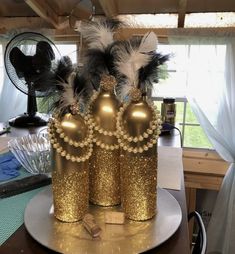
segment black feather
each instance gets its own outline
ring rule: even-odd
[[[115,18],[111,19],[105,19],[101,20],[101,24],[103,24],[103,25],[108,27],[109,29],[113,31],[125,25],[124,24],[122,21],[121,21],[117,19],[113,19]]]
[[[63,56],[59,61],[57,67],[55,71],[55,75],[57,80],[62,82],[66,82],[69,76],[73,71],[74,70],[73,65],[71,59],[67,56]]]
[[[139,88],[141,88],[143,92],[144,91],[145,91],[146,86],[151,86],[153,82],[156,82],[157,84],[159,77],[159,66],[163,65],[165,62],[169,60],[169,55],[164,55],[157,53],[152,53],[151,55],[151,59],[147,65],[139,69]]]
[[[99,85],[102,73],[103,74],[109,74],[114,75],[115,70],[114,67],[114,54],[113,56],[114,51],[110,50],[112,49],[112,45],[111,45],[106,48],[104,52],[97,49],[93,49],[87,50],[87,52],[85,56],[85,67],[84,71],[86,74],[92,85],[95,90],[98,90]]]
[[[102,74],[107,74],[114,75],[115,73],[114,62],[114,58],[115,50],[113,50],[113,46],[117,43],[113,42],[105,48],[101,50],[101,49],[96,48],[98,49],[91,48],[93,49],[88,49],[85,55],[84,70],[84,74],[90,82],[93,88],[93,89],[98,90],[101,77]],[[102,19],[98,21],[100,22],[90,22],[90,25],[100,27],[100,26],[107,27],[110,32],[111,32],[122,26],[123,26],[123,22],[120,21],[116,19]],[[92,42],[91,40],[87,40],[88,44]]]

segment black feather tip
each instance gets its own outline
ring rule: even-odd
[[[146,86],[152,86],[152,83],[158,83],[159,79],[159,71],[160,73],[159,66],[160,66],[166,63],[165,62],[169,60],[169,55],[164,55],[157,53],[152,53],[151,55],[151,59],[147,65],[139,69],[139,88],[143,91],[147,90],[146,89]]]

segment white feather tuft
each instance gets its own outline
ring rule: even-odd
[[[63,92],[60,99],[60,104],[58,110],[61,111],[66,108],[71,106],[72,105],[77,102],[77,98],[74,92],[74,86],[73,88],[74,81],[76,74],[74,71],[73,73],[71,73],[68,79],[68,83],[63,83],[61,84],[63,91]]]
[[[153,32],[149,32],[151,33],[148,33],[144,35],[140,45],[139,50],[142,53],[147,53],[156,51],[158,43],[158,40],[156,34]]]
[[[95,22],[83,22],[82,26],[81,27],[81,34],[83,37],[88,43],[88,48],[91,49],[98,49],[102,51],[104,51],[107,46],[113,43],[113,36],[114,32],[109,28],[105,22],[97,21]]]
[[[116,63],[117,69],[118,72],[123,75],[127,77],[129,85],[133,86],[137,86],[138,84],[138,72],[140,68],[145,66],[149,63],[150,59],[150,57],[149,53],[155,51],[157,46],[157,39],[156,35],[152,32],[151,33],[145,34],[142,39],[140,43],[140,45],[137,49],[133,49],[130,42],[129,41],[128,49],[123,45],[120,46],[117,53],[118,57],[118,59]]]

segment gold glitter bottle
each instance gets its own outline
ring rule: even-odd
[[[117,141],[116,122],[116,118],[120,104],[114,92],[114,86],[116,85],[116,81],[114,77],[109,75],[103,75],[100,84],[101,90],[93,96],[90,107],[90,113],[93,121],[94,137],[94,147],[92,155],[90,159],[90,201],[95,204],[103,206],[110,206],[120,204],[120,179],[119,146]]]
[[[49,122],[49,135],[52,146],[52,163],[53,167],[52,176],[52,183],[54,207],[54,216],[58,219],[65,222],[74,222],[80,220],[88,210],[89,202],[89,169],[88,160],[92,152],[92,130],[88,126],[89,122],[85,116],[85,118],[79,114],[66,113],[63,117],[56,117]]]
[[[146,220],[151,218],[156,214],[157,194],[157,139],[159,132],[160,115],[156,113],[152,103],[148,102],[141,94],[138,90],[134,89],[131,94],[132,101],[128,104],[124,104],[118,115],[117,127],[119,132],[119,137],[118,141],[121,147],[121,157],[120,161],[121,175],[121,200],[123,209],[129,219],[140,221]]]

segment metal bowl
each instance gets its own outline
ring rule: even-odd
[[[13,153],[16,158],[27,171],[33,174],[50,174],[51,170],[51,161],[50,144],[49,140],[48,135],[47,133],[43,133],[41,134],[34,134],[13,139],[8,142],[8,146],[10,151]]]

